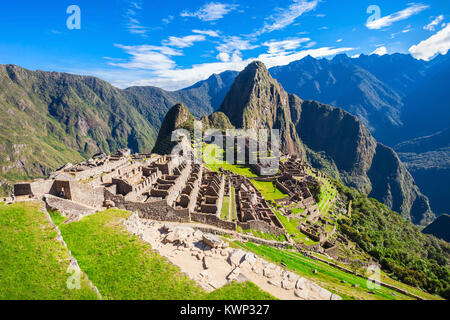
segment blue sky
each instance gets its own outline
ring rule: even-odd
[[[16,0],[1,2],[0,7],[0,64],[14,64],[34,70],[58,71],[97,76],[121,88],[133,85],[152,85],[171,90],[186,87],[215,73],[231,70],[241,70],[251,61],[257,59],[262,61],[269,67],[288,64],[309,54],[315,57],[331,57],[339,52],[354,56],[361,54],[410,53],[418,59],[432,59],[437,53],[446,53],[450,46],[450,2],[446,0],[426,0],[418,2],[383,0],[249,0],[245,1],[229,0],[198,1],[124,0],[70,0],[40,1]],[[67,8],[71,5],[77,5],[80,9],[81,29],[69,30],[66,23],[71,14],[67,14]]]

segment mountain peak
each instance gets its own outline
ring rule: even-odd
[[[172,150],[176,143],[171,141],[172,132],[177,129],[181,128],[188,129],[193,126],[194,118],[187,107],[182,103],[177,103],[167,113],[161,126],[155,146],[152,152],[160,154],[169,154]]]

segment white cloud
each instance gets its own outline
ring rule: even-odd
[[[192,45],[196,42],[206,41],[206,37],[203,35],[190,35],[188,36],[182,37],[178,37],[170,36],[168,40],[164,40],[163,43],[164,45],[169,46],[180,48],[184,48],[194,46]]]
[[[371,55],[374,54],[381,56],[385,55],[389,52],[387,52],[387,48],[383,46],[376,49],[376,50],[371,53]]]
[[[207,30],[192,30],[193,33],[201,34],[210,36],[211,37],[219,37],[220,35],[219,36],[219,31]]]
[[[251,62],[257,60],[262,61],[269,68],[274,66],[285,65],[310,55],[316,58],[329,56],[353,50],[355,48],[334,48],[326,47],[315,49],[304,50],[295,52],[286,52],[279,54],[262,54],[256,57],[243,60],[238,54],[226,55],[222,53],[219,54],[223,60],[218,62],[198,64],[188,68],[179,68],[171,59],[166,56],[157,55],[156,53],[163,54],[162,49],[168,53],[179,53],[175,51],[173,52],[167,52],[165,47],[139,46],[131,47],[121,46],[117,46],[124,49],[128,54],[132,55],[131,61],[123,63],[110,63],[110,65],[126,68],[127,70],[98,72],[94,74],[108,80],[115,85],[122,88],[133,86],[155,86],[163,88],[167,90],[176,90],[190,86],[198,81],[205,80],[214,73],[220,73],[229,70],[241,71]]]
[[[130,1],[128,4],[128,8],[125,12],[125,18],[127,22],[126,26],[130,34],[136,34],[140,35],[145,36],[149,30],[147,27],[143,26],[137,18],[139,14],[139,11],[142,10],[142,2],[143,1],[140,0],[136,1]]]
[[[429,5],[415,4],[410,4],[410,6],[403,10],[381,18],[373,21],[367,22],[366,27],[372,29],[378,30],[385,27],[391,26],[395,22],[407,19],[412,16],[421,12],[429,8]]]
[[[416,45],[414,45],[408,50],[416,59],[420,59],[428,61],[433,58],[438,54],[446,54],[450,48],[450,24],[447,24],[447,26],[429,38],[423,41]]]
[[[258,47],[257,45],[252,45],[250,41],[251,40],[245,40],[237,36],[232,36],[224,38],[223,43],[219,45],[216,49],[221,53],[225,53],[229,54],[236,53],[240,54],[241,51],[254,49]]]
[[[279,10],[279,13],[268,18],[273,21],[272,22],[264,26],[260,33],[272,32],[274,31],[283,29],[287,26],[291,24],[299,17],[305,13],[315,9],[317,7],[319,0],[308,1],[304,0],[294,0],[294,3],[287,8]]]
[[[166,18],[162,19],[163,23],[168,24],[174,20],[174,16],[170,15]]]
[[[360,54],[356,54],[352,56],[351,57],[351,58],[356,59],[360,57]]]
[[[222,18],[227,14],[235,9],[236,9],[236,5],[225,4],[212,2],[205,5],[195,12],[182,11],[181,16],[184,17],[196,17],[203,21],[213,21],[218,20]]]
[[[313,41],[312,41],[306,45],[305,44],[305,48],[311,48],[317,45],[317,42]]]
[[[292,39],[280,41],[271,40],[273,41],[264,42],[262,45],[268,47],[268,54],[275,55],[285,54],[294,50],[300,47],[302,43],[307,42],[311,40],[310,38],[294,38],[296,39]]]
[[[439,15],[441,16],[436,17],[432,22],[425,26],[424,25],[424,30],[433,31],[435,31],[436,27],[444,20],[444,16],[443,15]]]
[[[340,40],[339,38],[336,42],[340,43],[341,42],[343,41],[342,37]]]
[[[325,57],[330,56],[349,51],[354,50],[354,48],[339,48],[323,47],[321,48],[304,50],[292,53],[286,54],[277,55],[265,54],[260,55],[256,60],[259,60],[266,64],[267,67],[270,68],[276,66],[286,65],[294,61],[300,60],[309,55],[315,58]]]
[[[180,56],[183,54],[181,52],[165,46],[153,46],[149,45],[135,46],[127,46],[116,44],[115,46],[124,50],[128,54],[132,56],[131,60],[127,62],[123,62],[119,63],[112,62],[108,63],[113,66],[121,67],[127,69],[161,70],[173,68],[177,65],[169,56]]]

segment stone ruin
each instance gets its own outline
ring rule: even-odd
[[[252,229],[258,231],[269,233],[277,235],[285,234],[284,227],[267,203],[261,193],[248,178],[226,171],[225,174],[230,178],[232,185],[235,189],[236,206],[238,221],[238,225],[245,229]]]

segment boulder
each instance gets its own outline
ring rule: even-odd
[[[257,261],[257,258],[255,254],[248,252],[250,253],[247,253],[244,257],[244,261],[246,261],[250,266],[254,266]]]
[[[271,264],[268,264],[264,269],[263,273],[267,278],[271,278],[275,277],[275,269],[276,269],[275,265]]]
[[[268,282],[269,284],[274,286],[277,287],[281,287],[281,281],[275,279],[272,279],[268,280]]]
[[[296,285],[296,289],[305,290],[307,289],[308,284],[308,280],[302,277],[298,279]]]
[[[229,262],[234,266],[240,266],[240,265],[244,258],[246,254],[246,252],[240,249],[236,249],[232,251],[229,256]]]
[[[281,283],[283,289],[287,290],[291,290],[295,288],[295,282],[292,281],[288,279],[284,279]]]
[[[223,241],[218,237],[212,234],[203,234],[202,239],[204,243],[208,245],[212,248],[217,248],[222,247],[222,245]]]
[[[192,228],[188,227],[169,227],[167,228],[168,234],[165,238],[165,242],[168,243],[172,243],[176,244],[177,243],[181,244],[185,244],[188,242],[188,238],[192,236],[194,234],[194,230]]]

